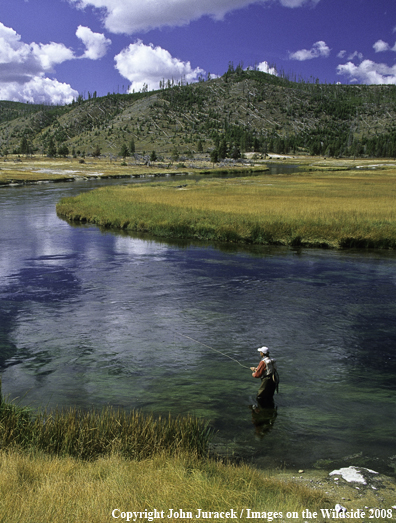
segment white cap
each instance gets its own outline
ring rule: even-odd
[[[265,346],[262,347],[257,349],[258,352],[263,352],[261,353],[268,354],[269,352],[269,348]]]

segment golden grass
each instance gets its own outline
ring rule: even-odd
[[[143,461],[129,461],[115,455],[87,463],[71,458],[61,458],[2,451],[0,455],[0,523],[78,522],[103,523],[109,521],[126,521],[126,518],[112,518],[112,511],[117,509],[122,512],[164,511],[164,519],[157,519],[153,521],[179,521],[176,517],[167,518],[170,510],[192,512],[194,520],[198,509],[214,512],[236,511],[239,516],[242,509],[248,508],[262,512],[301,512],[305,509],[330,507],[325,494],[289,481],[283,481],[265,473],[244,465],[225,464],[211,460],[200,460],[192,455],[184,454],[170,458],[162,454]],[[210,521],[225,521],[225,518],[215,517]],[[149,521],[148,515],[136,521]]]
[[[251,243],[342,247],[355,246],[396,248],[396,169],[389,168],[380,172],[370,171],[361,171],[306,173],[289,176],[277,176],[261,175],[250,177],[227,179],[209,179],[189,183],[184,187],[178,187],[176,182],[124,187],[105,188],[70,199],[62,200],[57,207],[58,214],[72,220],[88,221],[99,225],[148,232],[160,236],[194,238]]]

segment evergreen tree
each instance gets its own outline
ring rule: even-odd
[[[95,157],[99,157],[101,155],[101,151],[98,145],[97,145],[92,153],[92,156]]]
[[[218,162],[219,160],[218,150],[216,148],[212,150],[210,154],[210,158],[213,164]]]
[[[176,147],[172,150],[171,157],[172,161],[178,161],[179,159],[179,153]]]
[[[227,144],[225,138],[223,138],[220,142],[218,149],[218,157],[219,159],[223,159],[227,157]]]
[[[27,139],[25,135],[21,140],[20,147],[20,153],[28,155],[30,151],[29,145]]]
[[[157,161],[157,156],[155,151],[153,150],[150,156],[150,161],[153,162]]]
[[[49,139],[48,143],[47,152],[47,156],[50,157],[55,157],[56,155],[56,147],[52,135]]]
[[[125,143],[124,143],[121,148],[120,155],[121,156],[125,159],[128,155],[129,157],[129,152],[128,148]]]
[[[66,144],[63,144],[58,147],[58,151],[57,151],[59,156],[61,156],[65,157],[69,154],[69,150]]]
[[[231,152],[230,156],[235,160],[241,158],[241,153],[239,149],[236,145],[234,145],[231,150]]]

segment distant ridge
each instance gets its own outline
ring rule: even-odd
[[[83,156],[91,154],[122,155],[149,153],[155,151],[157,155],[205,153],[216,151],[218,158],[231,157],[237,159],[246,152],[305,153],[329,156],[351,156],[396,157],[396,86],[343,85],[297,82],[258,71],[231,67],[222,77],[189,85],[172,85],[170,81],[167,88],[156,91],[130,94],[109,94],[103,97],[89,96],[88,100],[79,99],[68,106],[48,106],[5,101],[0,101],[0,151],[2,155],[35,153]]]

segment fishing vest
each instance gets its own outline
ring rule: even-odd
[[[264,361],[266,365],[266,368],[264,374],[260,377],[263,378],[268,377],[274,373],[276,369],[276,364],[275,360],[268,357],[269,356],[264,356],[262,359],[262,361]]]

